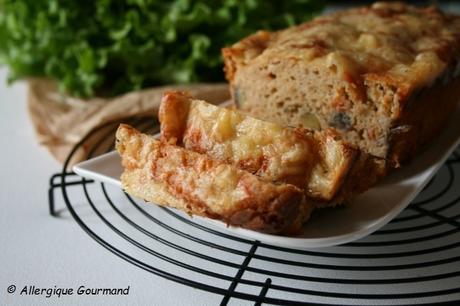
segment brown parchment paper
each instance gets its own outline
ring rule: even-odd
[[[95,98],[85,100],[66,96],[60,93],[55,83],[49,80],[41,79],[33,79],[29,82],[28,95],[28,107],[32,123],[39,143],[47,148],[54,158],[63,163],[74,146],[88,133],[96,127],[108,122],[114,121],[133,116],[151,115],[153,119],[157,115],[162,93],[168,90],[176,89],[189,91],[193,96],[215,104],[221,103],[229,99],[228,84],[199,84],[158,87],[129,93],[109,99]],[[79,162],[86,154],[85,150],[88,146],[83,144],[71,163]]]

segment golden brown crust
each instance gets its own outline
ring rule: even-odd
[[[222,49],[222,53],[225,60],[226,60],[224,68],[225,73],[228,80],[233,79],[234,74],[237,68],[237,65],[241,64],[241,61],[247,61],[257,56],[261,53],[268,47],[268,43],[272,40],[274,34],[266,31],[259,31],[255,33],[240,41],[237,46],[225,48]],[[250,52],[246,51],[250,50]]]
[[[377,158],[363,152],[360,152],[357,157],[351,169],[346,176],[340,190],[335,195],[334,199],[327,203],[316,202],[316,206],[321,207],[328,207],[352,201],[351,200],[356,196],[364,192],[379,182],[387,173],[388,169],[386,161],[383,159]]]
[[[403,163],[413,157],[442,131],[443,128],[448,122],[449,115],[457,111],[460,101],[460,77],[458,77],[446,85],[439,81],[430,88],[423,89],[418,93],[409,99],[413,101],[408,101],[406,110],[399,119],[394,128],[391,129],[390,136],[391,149],[387,158],[393,167],[398,167]]]
[[[121,178],[123,188],[130,194],[158,204],[181,209],[189,213],[221,220],[229,224],[270,233],[280,233],[293,230],[292,226],[299,217],[301,205],[307,205],[301,191],[293,185],[285,184],[276,185],[272,183],[262,181],[254,175],[217,160],[213,160],[206,156],[169,144],[161,142],[150,136],[140,133],[130,126],[121,124],[116,134],[116,147],[122,159],[122,164],[125,170]],[[307,214],[306,210],[302,208],[303,213]]]
[[[158,115],[160,122],[163,122],[163,126],[161,130],[161,137],[163,140],[168,139],[169,143],[176,144],[178,139],[180,139],[186,127],[186,118],[188,114],[189,103],[187,103],[189,97],[186,92],[177,92],[181,94],[170,94],[169,92],[165,92],[162,99],[168,101],[168,103],[161,103]],[[176,116],[169,116],[172,112]]]
[[[375,181],[354,175],[353,180],[360,179],[352,184],[345,182],[350,171],[355,172],[363,167],[362,163],[355,162],[358,153],[356,149],[339,140],[337,134],[330,130],[314,133],[304,129],[282,127],[276,124],[262,121],[241,114],[232,110],[217,107],[200,100],[196,100],[179,92],[169,92],[162,101],[160,108],[171,109],[168,104],[177,105],[178,101],[188,106],[178,106],[179,110],[188,109],[188,115],[175,112],[167,112],[164,116],[184,118],[186,127],[182,135],[174,135],[179,142],[183,143],[186,148],[235,165],[239,168],[255,174],[268,181],[290,183],[304,190],[308,197],[317,201],[321,206],[328,205],[334,205],[343,200],[345,195],[349,197],[363,191],[373,185]],[[185,125],[176,119],[160,118],[161,128],[167,130],[174,130],[170,123]],[[367,188],[354,188],[359,182],[363,186],[368,182]],[[164,141],[171,142],[169,138],[165,136]],[[361,152],[362,157],[369,155]],[[339,191],[342,196],[336,196]]]
[[[272,33],[263,31],[258,32],[223,50],[224,60],[230,60],[228,70],[227,79],[232,80],[237,67],[231,63],[236,61],[238,66],[246,65],[263,53],[265,57],[288,57],[312,62],[318,60],[324,62],[325,68],[334,62],[333,58],[338,51],[345,60],[335,63],[351,77],[365,78],[367,74],[401,78],[396,85],[408,85],[419,88],[430,84],[444,69],[447,63],[459,57],[460,35],[460,17],[446,14],[433,7],[419,8],[401,3],[380,2],[368,7],[350,9],[318,17],[310,22],[281,31]],[[353,65],[347,67],[348,62]]]

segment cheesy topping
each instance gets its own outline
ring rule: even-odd
[[[338,140],[329,131],[313,133],[303,129],[299,130],[283,127],[277,124],[255,119],[232,110],[217,107],[199,100],[189,100],[190,104],[185,133],[183,137],[183,141],[186,148],[206,154],[214,158],[235,164],[242,168],[258,175],[262,178],[270,181],[291,183],[305,190],[308,195],[314,198],[322,200],[331,200],[340,187],[344,177],[350,168],[355,155],[355,151]]]
[[[246,63],[255,59],[277,63],[280,58],[287,58],[293,61],[307,61],[314,65],[324,65],[345,78],[365,78],[369,75],[378,76],[388,79],[402,80],[412,89],[430,85],[447,66],[446,60],[453,57],[460,60],[460,54],[453,54],[458,47],[460,32],[460,18],[456,16],[449,16],[432,7],[423,9],[396,3],[387,3],[381,2],[368,7],[348,10],[319,17],[310,22],[266,36],[266,48],[256,55],[252,55],[245,59]],[[243,41],[243,45],[251,42]],[[259,33],[259,39],[264,36]]]

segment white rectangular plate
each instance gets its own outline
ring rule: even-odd
[[[394,172],[376,186],[356,198],[344,208],[336,209],[330,209],[314,214],[307,224],[303,227],[303,231],[299,236],[289,237],[265,234],[237,227],[227,227],[223,222],[199,217],[193,217],[209,222],[222,229],[244,237],[255,239],[265,243],[281,246],[303,249],[331,246],[350,242],[366,236],[382,227],[399,214],[403,209],[407,207],[410,203],[429,181],[453,151],[460,143],[460,109],[453,116],[448,126],[440,137],[425,151],[409,164]],[[80,163],[73,167],[74,172],[81,176],[121,187],[120,176],[122,172],[121,162],[118,153],[114,151]]]

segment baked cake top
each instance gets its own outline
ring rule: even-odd
[[[446,14],[434,7],[420,8],[397,2],[378,2],[369,7],[351,9],[318,17],[310,22],[274,33],[261,31],[245,39],[227,50],[237,57],[239,64],[245,65],[254,60],[269,61],[276,64],[277,60],[290,59],[294,64],[298,61],[306,61],[313,66],[325,66],[343,77],[352,81],[357,79],[382,82],[397,87],[406,94],[416,88],[428,86],[445,71],[447,66],[452,67],[446,77],[456,77],[460,72],[460,16]]]

